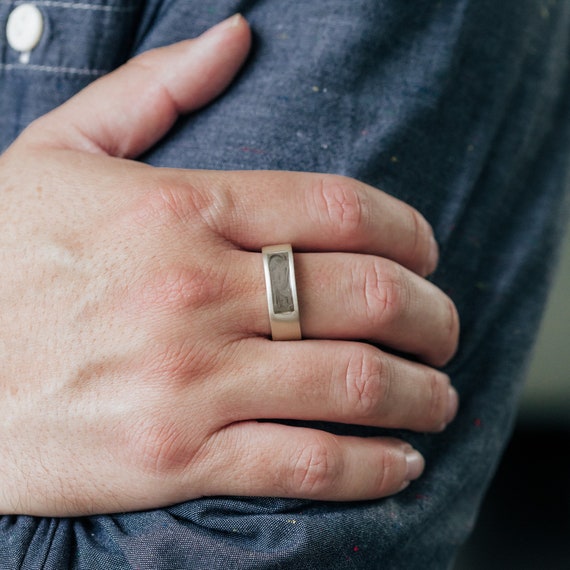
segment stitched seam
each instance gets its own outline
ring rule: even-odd
[[[48,66],[29,64],[4,64],[0,63],[0,70],[4,70],[8,71],[15,70],[25,70],[52,73],[64,73],[80,75],[100,76],[109,72],[102,70],[83,68],[62,67],[54,66]]]
[[[128,7],[108,6],[92,4],[70,2],[54,0],[38,0],[33,2],[34,5],[44,7],[63,8],[81,10],[87,10],[109,12],[119,13],[122,12],[134,12],[137,8],[135,5]],[[20,5],[30,2],[27,0],[17,0],[14,5]]]

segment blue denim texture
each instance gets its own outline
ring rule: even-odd
[[[462,320],[462,339],[459,353],[447,369],[462,398],[458,419],[441,435],[395,432],[413,443],[427,457],[426,473],[401,494],[383,500],[348,504],[262,498],[207,497],[157,511],[64,519],[0,516],[0,568],[9,570],[114,569],[383,569],[406,570],[447,568],[472,527],[483,494],[510,433],[520,385],[546,295],[566,210],[570,157],[569,76],[570,3],[562,0],[418,0],[410,3],[397,0],[211,0],[109,0],[74,2],[36,1],[46,20],[45,32],[28,65],[18,64],[18,56],[7,44],[4,29],[9,13],[18,2],[0,0],[0,149],[4,149],[28,123],[138,52],[196,35],[238,10],[245,14],[255,31],[254,49],[246,67],[226,94],[198,114],[180,120],[175,129],[142,159],[154,165],[217,169],[281,169],[332,172],[355,177],[389,192],[419,209],[433,225],[441,248],[441,264],[433,280],[456,301]],[[318,424],[339,433],[370,435],[382,430]]]

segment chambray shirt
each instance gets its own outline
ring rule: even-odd
[[[472,527],[479,503],[510,432],[521,380],[543,305],[563,222],[568,187],[570,2],[563,0],[288,0],[145,0],[34,1],[43,16],[44,30],[27,63],[10,47],[5,34],[6,19],[19,2],[0,0],[0,149],[5,149],[30,121],[58,105],[97,78],[143,50],[192,37],[239,10],[248,18],[255,32],[254,48],[246,67],[225,95],[194,116],[181,119],[174,130],[142,159],[153,165],[216,169],[283,169],[340,173],[363,180],[417,207],[433,225],[441,248],[441,263],[433,281],[456,301],[463,325],[460,351],[447,369],[462,398],[459,416],[442,435],[394,432],[413,443],[427,458],[426,473],[401,494],[381,500],[346,504],[269,498],[211,497],[153,511],[78,518],[0,517],[0,569],[46,570],[150,569],[432,569],[447,568]],[[385,432],[357,426],[317,425],[341,433],[369,435]]]

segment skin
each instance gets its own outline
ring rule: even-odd
[[[436,369],[450,360],[457,347],[459,323],[452,301],[424,278],[437,267],[437,249],[430,226],[414,209],[382,192],[349,178],[311,173],[194,171],[154,168],[132,160],[167,133],[179,114],[196,110],[223,92],[246,59],[250,45],[250,29],[239,15],[194,39],[142,54],[31,125],[0,158],[0,347],[3,365],[0,374],[0,513],[65,516],[156,508],[207,494],[262,495],[344,501],[379,498],[398,492],[423,472],[423,458],[406,443],[395,439],[342,437],[312,429],[260,422],[263,418],[329,421],[440,432],[456,414],[457,397],[447,376]],[[260,248],[274,243],[293,243],[304,341],[271,342]],[[382,352],[372,342],[411,356],[409,360]]]

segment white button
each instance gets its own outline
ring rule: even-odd
[[[39,9],[34,4],[22,4],[15,8],[11,13],[8,19],[6,31],[8,43],[14,50],[25,53],[30,51],[38,45],[43,31],[43,18]]]

